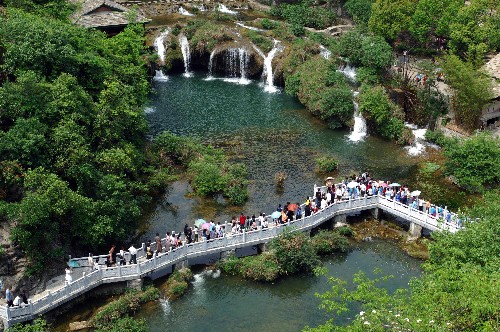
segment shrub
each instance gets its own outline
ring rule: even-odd
[[[240,274],[247,279],[251,279],[257,281],[272,281],[278,278],[280,274],[281,270],[276,255],[273,251],[268,251],[270,252],[265,252],[259,255],[245,257],[240,260],[239,269]]]
[[[131,332],[147,332],[148,330],[146,323],[144,319],[136,319],[129,317],[124,317],[115,320],[113,324],[102,329],[98,329],[94,332],[124,332],[122,331]]]
[[[270,242],[270,248],[275,251],[276,257],[283,273],[286,274],[291,274],[299,272],[311,272],[316,267],[320,265],[319,259],[307,235],[301,232],[296,232],[286,229],[276,238]]]
[[[183,268],[179,270],[176,270],[170,275],[165,283],[160,287],[165,296],[171,300],[177,298],[186,292],[189,286],[188,281],[192,279],[193,275],[192,271],[188,268]]]
[[[220,261],[218,265],[221,270],[228,274],[232,275],[236,275],[240,273],[239,267],[240,265],[240,259],[233,255],[231,255]]]
[[[426,140],[439,146],[444,147],[449,141],[445,136],[441,130],[434,130],[436,131],[427,130],[425,134],[425,138]]]
[[[345,237],[336,231],[328,231],[322,230],[316,235],[311,239],[312,246],[317,254],[322,255],[326,254],[330,254],[337,251],[342,252],[346,252],[349,246],[349,243],[346,237]]]
[[[142,291],[130,291],[120,297],[116,300],[102,307],[91,319],[89,323],[93,328],[107,330],[114,324],[116,320],[129,314],[137,312],[142,304],[158,299],[159,295],[159,290],[153,287],[149,287]]]
[[[272,50],[273,46],[273,42],[269,39],[255,31],[251,30],[245,30],[245,34],[252,42],[254,44],[263,52],[266,54]]]
[[[271,14],[285,19],[293,25],[304,27],[305,26],[318,29],[324,29],[334,23],[336,19],[335,14],[331,10],[318,7],[314,7],[312,2],[308,0],[304,0],[299,4],[288,4],[284,3],[277,6],[273,6],[271,9]]]
[[[349,227],[347,226],[343,226],[336,229],[336,231],[341,235],[347,237],[352,237],[353,235],[353,230]]]
[[[279,27],[279,23],[276,22],[268,19],[266,18],[265,18],[261,20],[260,23],[262,27],[263,28],[268,30],[272,30],[277,28]]]
[[[326,156],[316,159],[316,163],[318,168],[320,172],[324,172],[326,173],[335,171],[338,167],[338,162],[335,158]]]

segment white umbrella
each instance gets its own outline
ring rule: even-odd
[[[354,181],[352,181],[348,183],[347,186],[349,188],[354,188],[358,186],[360,184]]]
[[[411,191],[410,196],[418,196],[422,193],[420,192],[422,191],[416,190],[412,192]]]
[[[400,187],[402,186],[398,183],[392,183],[388,186],[391,187]]]

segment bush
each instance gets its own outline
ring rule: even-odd
[[[304,27],[304,26],[319,29],[324,29],[334,23],[336,19],[334,12],[328,9],[318,7],[314,7],[312,2],[308,0],[304,0],[299,4],[288,4],[284,3],[277,6],[273,6],[271,9],[271,15],[281,17],[285,19],[293,25]]]
[[[299,272],[311,272],[316,267],[320,265],[319,259],[307,235],[301,232],[296,232],[286,229],[276,238],[270,242],[270,248],[275,251],[276,257],[281,269],[284,274],[291,274]]]
[[[447,146],[443,151],[448,158],[446,165],[448,174],[453,175],[459,185],[463,186],[472,191],[482,190],[487,186],[497,186],[500,181],[500,139],[494,137],[489,133],[482,133],[470,138],[461,140]]]
[[[436,131],[427,130],[425,134],[425,139],[430,142],[442,147],[443,147],[450,141],[445,136],[441,130],[434,130]]]
[[[263,28],[269,30],[273,30],[279,27],[279,23],[276,22],[268,19],[266,18],[265,18],[261,20],[260,23],[262,27]]]
[[[114,325],[117,319],[124,317],[129,314],[133,314],[139,310],[142,304],[158,299],[160,294],[158,288],[150,287],[142,291],[130,291],[120,297],[116,300],[102,307],[90,320],[89,325],[97,329],[107,330]]]
[[[320,172],[323,172],[328,173],[337,170],[338,166],[338,162],[335,158],[324,156],[326,157],[321,157],[315,160],[318,168]]]
[[[239,267],[240,265],[240,259],[238,258],[234,255],[231,255],[219,262],[218,267],[223,271],[228,274],[232,275],[236,275],[240,273]]]
[[[269,39],[255,31],[251,30],[245,30],[245,34],[260,50],[266,54],[272,50],[273,46],[273,42]]]
[[[337,231],[328,231],[322,230],[316,235],[311,239],[312,246],[317,254],[320,255],[330,254],[337,251],[342,252],[346,252],[349,246],[347,238],[342,235]]]
[[[107,328],[99,329],[95,330],[95,332],[122,332],[126,331],[127,332],[147,332],[148,330],[146,323],[144,319],[136,319],[129,317],[124,317],[122,318],[116,319],[112,325],[105,327]]]
[[[245,257],[240,260],[239,267],[239,271],[242,276],[248,279],[259,281],[272,281],[278,278],[280,274],[281,270],[278,260],[274,252],[270,251],[271,252],[264,252],[260,255],[252,256]]]
[[[341,235],[347,237],[352,237],[353,235],[353,230],[349,227],[347,226],[343,226],[336,229],[336,231]]]

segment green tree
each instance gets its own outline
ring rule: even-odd
[[[334,318],[315,328],[306,328],[307,331],[359,331],[363,330],[378,331],[385,331],[389,328],[414,331],[494,331],[499,328],[500,308],[498,296],[500,288],[500,245],[497,239],[500,235],[500,204],[498,198],[499,191],[486,192],[483,203],[466,212],[470,219],[480,218],[480,220],[467,224],[466,228],[454,234],[446,233],[433,233],[434,241],[429,242],[430,260],[423,265],[425,271],[421,278],[411,281],[409,290],[398,290],[390,295],[381,283],[391,279],[385,278],[370,279],[363,273],[356,274],[353,281],[354,287],[339,279],[331,278],[332,286],[331,290],[318,296],[322,301],[321,308],[338,315],[348,313],[354,302],[362,307],[362,312],[352,313],[354,320],[346,326],[336,326]]]
[[[450,36],[450,24],[458,12],[460,8],[464,5],[463,1],[457,0],[445,0],[439,1],[425,0],[421,0],[417,2],[415,11],[412,16],[409,30],[416,39],[425,44],[430,42],[432,37],[439,37],[446,38]]]
[[[445,146],[445,154],[448,158],[446,165],[448,173],[454,176],[459,185],[475,190],[498,185],[500,182],[500,151],[500,140],[487,133],[482,133],[461,141],[456,141]]]
[[[372,68],[378,71],[380,71],[386,68],[390,65],[392,58],[392,48],[382,37],[378,36],[365,36],[362,41],[362,49],[361,64],[365,67]]]
[[[368,25],[369,30],[378,35],[382,36],[389,41],[394,41],[403,33],[408,29],[417,2],[412,0],[376,0],[372,6],[372,13],[369,20]]]
[[[397,141],[403,137],[404,121],[404,115],[397,105],[392,102],[382,86],[371,87],[366,87],[365,85],[359,96],[360,101],[359,106],[360,112],[364,115],[371,130],[378,133],[382,136],[391,140]]]
[[[492,95],[491,88],[491,81],[480,72],[474,69],[472,65],[468,62],[464,62],[455,55],[450,54],[443,57],[441,63],[447,82],[453,91],[452,100],[452,104],[455,115],[455,119],[458,124],[469,130],[477,128],[479,124],[479,118],[481,114],[483,106],[489,101]]]
[[[359,26],[360,25],[367,25],[371,15],[372,1],[370,0],[347,0],[344,5],[344,6],[348,13],[353,19],[355,23]]]
[[[478,68],[484,63],[484,57],[488,51],[498,50],[500,47],[500,6],[496,0],[472,0],[469,5],[462,6],[452,20],[449,27],[451,40],[448,45],[453,52],[466,59]]]

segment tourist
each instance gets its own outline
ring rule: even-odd
[[[321,199],[320,205],[321,209],[322,210],[323,210],[327,207],[327,203],[326,199]]]
[[[158,256],[162,251],[162,246],[161,239],[158,232],[157,234],[156,232],[155,240],[156,246],[156,250],[155,254]]]
[[[152,258],[153,258],[153,253],[151,247],[151,241],[148,240],[147,244],[146,245],[146,259],[148,259],[148,260]]]
[[[24,289],[21,293],[22,302],[25,304],[29,304],[28,299],[28,295],[27,295],[25,290]]]
[[[194,231],[193,229],[194,235],[194,242],[198,242],[199,240],[199,232],[198,227],[194,226]]]
[[[298,207],[297,208],[296,215],[296,219],[298,220],[302,218],[302,209],[299,203],[298,202],[296,203]]]
[[[246,218],[244,214],[243,215],[243,211],[240,215],[239,220],[240,229],[244,229],[245,227]]]
[[[22,300],[20,295],[17,295],[13,301],[13,306],[20,307],[22,303]]]
[[[113,244],[109,252],[109,262],[110,266],[115,266],[116,262],[116,248],[115,244]]]
[[[70,285],[72,283],[73,279],[72,278],[72,274],[71,276],[72,272],[71,270],[68,266],[65,270],[65,285]]]
[[[309,217],[311,215],[312,209],[311,211],[311,206],[310,204],[306,204],[304,208],[304,211],[305,217]]]
[[[6,286],[6,289],[5,296],[8,307],[11,307],[13,304],[13,299],[14,299],[10,289],[9,286]]]
[[[265,218],[265,216],[264,218],[265,214],[261,212],[259,215],[258,220],[258,226],[262,226],[263,221],[264,223]]]
[[[187,244],[190,244],[192,241],[192,229],[187,225],[189,224],[185,224],[184,230],[184,234],[186,238]]]
[[[261,225],[262,229],[267,229],[268,227],[268,223],[267,218],[263,218],[262,222],[261,220]]]
[[[132,264],[137,264],[137,249],[133,246],[135,245],[131,245],[128,250],[131,256],[129,263]]]
[[[95,271],[99,271],[100,269],[99,261],[99,257],[98,256],[93,264],[93,270]],[[135,260],[135,256],[134,254],[134,258]],[[135,263],[137,262],[133,263],[133,264],[137,264]]]
[[[88,268],[88,272],[91,273],[93,272],[93,265],[94,261],[93,257],[91,253],[89,253],[89,255],[87,259]]]
[[[119,260],[119,265],[122,266],[126,265],[125,252],[125,248],[122,246],[119,253],[119,257],[120,261]]]
[[[434,217],[436,217],[436,207],[433,205],[432,205],[429,210],[429,214],[430,214]]]

